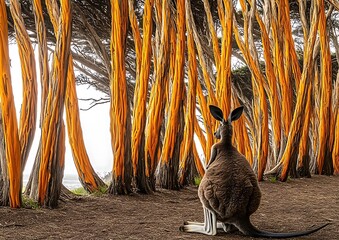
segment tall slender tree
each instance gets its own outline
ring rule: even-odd
[[[254,121],[255,144],[254,154],[255,162],[254,168],[256,168],[258,173],[258,179],[261,180],[263,179],[263,174],[266,167],[268,152],[268,112],[266,99],[266,95],[264,87],[264,82],[265,82],[263,74],[260,69],[260,66],[257,54],[255,50],[255,45],[254,40],[251,36],[253,35],[253,22],[255,15],[255,6],[252,1],[251,9],[249,12],[248,25],[247,23],[248,29],[244,29],[244,43],[240,38],[239,32],[238,28],[236,24],[233,25],[233,29],[235,34],[235,38],[238,45],[244,56],[245,61],[250,67],[252,74],[252,84],[254,103],[253,117]],[[243,11],[246,11],[245,6],[243,6]]]
[[[69,58],[70,54],[71,30],[71,24],[72,20],[71,11],[71,3],[67,0],[63,0],[60,4],[60,20],[61,22],[58,27],[59,33],[57,37],[57,43],[53,60],[51,80],[49,86],[49,91],[44,112],[44,120],[42,124],[42,132],[41,137],[42,141],[41,154],[41,162],[39,171],[38,194],[38,202],[44,206],[53,208],[57,206],[61,190],[61,184],[63,175],[65,143],[64,144],[65,137],[63,120],[62,119],[64,107]]]
[[[298,92],[297,97],[297,101],[292,123],[291,124],[289,136],[287,143],[286,148],[282,157],[282,164],[279,168],[278,172],[278,176],[281,181],[286,181],[288,176],[292,156],[296,156],[297,152],[297,147],[299,143],[305,116],[303,115],[306,104],[308,89],[311,83],[313,67],[314,66],[313,53],[317,30],[319,21],[318,12],[319,6],[315,3],[312,15],[312,23],[309,37],[307,45],[307,49],[305,49],[305,56],[303,70]]]
[[[70,56],[69,60],[67,77],[67,81],[65,101],[66,116],[68,135],[69,141],[72,151],[74,162],[78,173],[79,179],[84,189],[91,193],[107,188],[106,184],[103,181],[97,174],[94,170],[92,166],[86,150],[80,121],[80,116],[77,96],[76,91],[74,70],[73,63],[73,58]]]
[[[1,151],[5,150],[5,154],[1,154],[1,167],[0,165],[2,180],[2,188],[0,191],[0,204],[6,206],[10,205],[11,207],[16,208],[21,206],[21,196],[22,176],[19,137],[14,99],[11,82],[9,53],[8,46],[8,35],[7,16],[5,2],[1,0],[0,5],[0,83],[0,107],[2,115],[1,122],[3,133],[0,137],[5,140],[1,144],[0,152]]]
[[[21,65],[22,78],[23,86],[23,99],[21,107],[20,121],[19,126],[19,136],[21,151],[21,161],[22,169],[24,169],[33,141],[35,132],[36,125],[37,111],[37,87],[36,70],[35,57],[32,45],[22,17],[21,11],[21,7],[19,1],[15,0],[10,0],[10,7],[11,13],[15,26],[16,36],[16,40],[18,47]]]
[[[320,109],[319,134],[319,145],[317,159],[317,172],[320,174],[325,174],[330,175],[333,171],[333,167],[331,158],[332,156],[329,142],[330,136],[329,132],[331,124],[330,118],[332,114],[332,107],[331,100],[332,94],[331,61],[330,47],[329,44],[328,32],[326,29],[326,19],[324,1],[322,0],[318,0],[317,4],[319,5],[319,27],[318,25],[319,32],[321,53],[320,57],[321,61],[321,83],[320,87],[321,91]]]
[[[164,122],[166,101],[167,99],[169,77],[170,45],[170,40],[173,35],[173,27],[171,23],[171,14],[169,0],[155,0],[156,16],[156,50],[154,54],[154,75],[155,80],[151,88],[150,93],[147,115],[148,115],[145,132],[146,141],[145,144],[145,154],[146,161],[149,165],[149,180],[152,190],[155,190],[155,172],[159,161],[159,157],[162,147],[161,129]]]
[[[186,0],[186,18],[187,40],[188,62],[188,81],[189,81],[187,89],[187,102],[186,107],[184,136],[181,144],[180,151],[181,151],[180,156],[182,156],[180,161],[179,172],[179,182],[181,186],[188,185],[194,176],[190,173],[195,170],[195,166],[193,149],[194,139],[194,125],[196,102],[197,68],[197,61],[195,56],[195,52],[193,35],[191,27],[192,25],[190,22],[188,17],[190,9],[191,4],[189,0]]]
[[[185,35],[186,30],[185,25],[185,0],[178,0],[176,5],[177,9],[177,25],[176,23],[177,30],[176,57],[170,105],[168,109],[168,119],[165,132],[164,141],[161,157],[159,177],[160,186],[169,189],[179,189],[178,175],[180,152],[180,147],[183,136],[183,130],[184,126],[183,117],[183,108],[184,86],[184,74],[185,52],[185,44],[186,40]]]
[[[128,14],[125,14],[128,10],[127,0],[119,1],[111,0],[111,17],[112,15],[111,44],[112,70],[111,83],[111,92],[110,115],[111,123],[110,127],[111,135],[112,147],[114,158],[112,180],[109,187],[109,193],[114,194],[127,194],[132,191],[131,184],[132,173],[131,158],[131,122],[130,109],[127,90],[126,72],[125,65],[125,43]]]
[[[334,174],[338,175],[339,173],[339,133],[338,129],[339,125],[339,71],[337,74],[335,86],[334,91],[334,96],[333,100],[334,104],[334,115],[333,113],[334,119],[334,123],[333,123],[335,128],[334,133],[332,156],[333,164]]]
[[[135,87],[133,119],[132,130],[132,157],[134,172],[134,176],[136,179],[136,184],[139,191],[146,193],[150,193],[152,190],[149,181],[149,164],[145,155],[145,137],[146,113],[146,107],[148,88],[148,84],[150,75],[151,55],[152,26],[152,11],[154,0],[146,0],[144,6],[143,29],[143,33],[142,50],[141,61],[137,61],[137,77]]]
[[[67,81],[65,98],[65,102],[66,118],[69,142],[72,150],[73,158],[78,174],[80,182],[86,191],[91,193],[107,187],[106,185],[95,172],[91,164],[86,150],[81,127],[79,109],[76,90],[74,69],[73,62],[73,58],[70,54],[69,60],[67,76]],[[50,18],[54,18],[52,19],[55,35],[58,36],[58,22],[55,18],[60,18],[60,14],[58,10],[58,6],[56,2],[50,0],[46,2]]]
[[[48,53],[46,32],[46,28],[43,14],[43,10],[41,0],[33,0],[33,11],[35,18],[39,58],[40,75],[41,93],[41,101],[40,126],[41,128],[43,122],[44,110],[46,102],[48,92],[49,80],[49,72]],[[33,167],[28,181],[26,185],[25,191],[25,195],[29,196],[34,199],[37,199],[38,179],[38,175],[40,167],[41,145],[41,138],[39,144],[38,151],[37,151]],[[47,4],[48,7],[48,1]]]

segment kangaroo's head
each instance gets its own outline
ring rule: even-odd
[[[213,117],[219,121],[220,121],[220,125],[214,134],[214,136],[218,139],[222,139],[226,141],[231,141],[233,132],[232,122],[238,119],[239,119],[242,114],[243,110],[244,107],[242,106],[235,109],[231,112],[227,120],[224,119],[222,110],[216,106],[210,105],[209,107],[211,113]]]

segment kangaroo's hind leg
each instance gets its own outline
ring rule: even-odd
[[[186,232],[193,232],[200,233],[208,235],[216,235],[217,231],[217,226],[218,226],[217,222],[216,215],[213,211],[210,210],[205,207],[203,207],[204,209],[204,223],[188,222],[186,222],[186,224],[180,227],[180,230]]]

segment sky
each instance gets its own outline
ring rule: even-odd
[[[94,170],[100,174],[106,173],[112,170],[113,156],[111,146],[111,140],[109,126],[109,103],[98,105],[87,111],[80,111],[80,116],[83,133],[86,149]],[[11,77],[18,123],[19,125],[19,117],[22,100],[22,82],[20,62],[17,45],[12,44],[9,48],[11,63]],[[38,88],[38,115],[37,124],[34,141],[32,146],[26,166],[24,170],[24,175],[29,175],[32,168],[40,139],[41,131],[38,125],[39,124],[40,108],[40,78],[38,57],[36,53],[37,76]],[[65,167],[64,174],[77,174],[68,140],[67,131],[66,129],[66,144]],[[87,86],[77,86],[78,98],[99,98],[103,96],[103,94],[96,90]],[[87,108],[89,104],[84,101],[79,101],[80,108]]]

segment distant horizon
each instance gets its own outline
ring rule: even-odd
[[[82,187],[82,186],[79,180],[79,176],[78,176],[77,172],[73,172],[75,173],[65,173],[63,177],[63,181],[62,182],[64,186],[70,190],[71,190]],[[30,173],[23,173],[23,186],[26,187],[26,185],[29,179],[30,175]],[[107,177],[110,172],[97,172],[98,176],[105,181],[105,177]],[[107,182],[107,179],[106,180]]]

